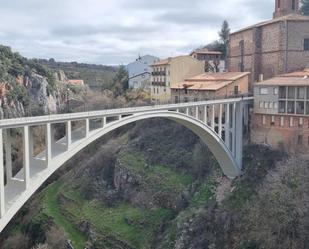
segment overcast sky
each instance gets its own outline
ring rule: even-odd
[[[259,21],[271,18],[275,0],[220,0],[216,1],[210,0],[0,0],[0,44],[8,45],[25,56],[31,58],[54,58],[60,61],[73,61],[111,65],[120,64],[126,64],[136,58],[138,54],[152,54],[162,58],[187,53],[193,49],[217,39],[217,34],[223,20],[228,20],[233,31]]]

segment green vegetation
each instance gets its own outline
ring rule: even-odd
[[[54,71],[63,70],[69,79],[82,79],[91,88],[95,90],[107,89],[111,89],[113,79],[117,71],[117,67],[81,63],[73,62],[57,62],[53,59],[47,60],[40,59],[38,62]]]
[[[199,188],[198,188],[190,202],[191,206],[194,207],[198,207],[202,205],[206,205],[208,202],[214,195],[215,188],[217,187],[218,183],[212,179],[209,180],[201,184]]]
[[[43,212],[47,215],[52,218],[53,222],[58,226],[63,228],[66,234],[73,244],[76,249],[83,249],[85,245],[86,239],[84,235],[78,231],[61,211],[59,204],[58,199],[59,194],[63,187],[63,181],[59,180],[46,188],[41,194],[42,198]]]
[[[186,174],[175,171],[168,167],[160,165],[148,165],[144,156],[140,153],[130,150],[132,151],[126,151],[122,153],[119,160],[120,160],[122,166],[126,167],[130,170],[132,170],[136,173],[142,175],[143,181],[141,184],[145,184],[150,188],[155,191],[159,191],[168,193],[179,194],[186,189],[187,186],[192,183],[192,177],[190,174]]]

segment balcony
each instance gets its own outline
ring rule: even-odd
[[[152,76],[166,76],[166,71],[154,71],[156,72],[152,72]]]

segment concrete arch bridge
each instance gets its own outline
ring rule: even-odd
[[[94,141],[111,131],[130,123],[152,118],[166,118],[177,122],[191,130],[203,140],[217,159],[225,175],[231,178],[237,177],[241,172],[242,164],[243,130],[244,125],[248,124],[248,110],[253,98],[237,98],[200,102],[118,109],[88,112],[8,119],[0,121],[0,233],[17,212],[44,182],[59,168],[67,161],[81,150]],[[12,145],[17,134],[19,134],[19,143],[15,144],[23,155],[22,168],[12,171]],[[62,124],[62,138],[55,132],[55,127]],[[45,146],[39,148],[35,129],[40,129],[40,144]]]

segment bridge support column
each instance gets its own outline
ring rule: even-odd
[[[232,149],[232,153],[234,157],[236,157],[236,153],[235,149],[236,145],[236,103],[233,103],[232,110],[232,126],[231,131],[232,129],[232,145],[231,143]]]
[[[235,149],[236,155],[235,157],[239,167],[240,167],[241,170],[242,164],[243,146],[243,116],[244,118],[243,109],[243,103],[242,101],[238,103],[237,104],[235,109],[236,115],[235,125],[236,127],[235,132],[236,142]]]
[[[71,145],[72,141],[72,134],[71,121],[67,121],[66,126],[66,147],[67,151],[68,151]]]
[[[4,130],[0,129],[0,217],[3,217],[5,212],[5,199],[4,182],[4,168],[3,151],[3,131]]]
[[[5,151],[6,165],[5,163],[6,171],[7,183],[9,183],[12,179],[12,160],[11,143],[11,138],[10,129],[6,129],[4,134],[5,136]]]
[[[28,189],[30,182],[30,157],[29,140],[29,126],[24,126],[23,129],[23,141],[24,165],[24,180],[25,188]]]

